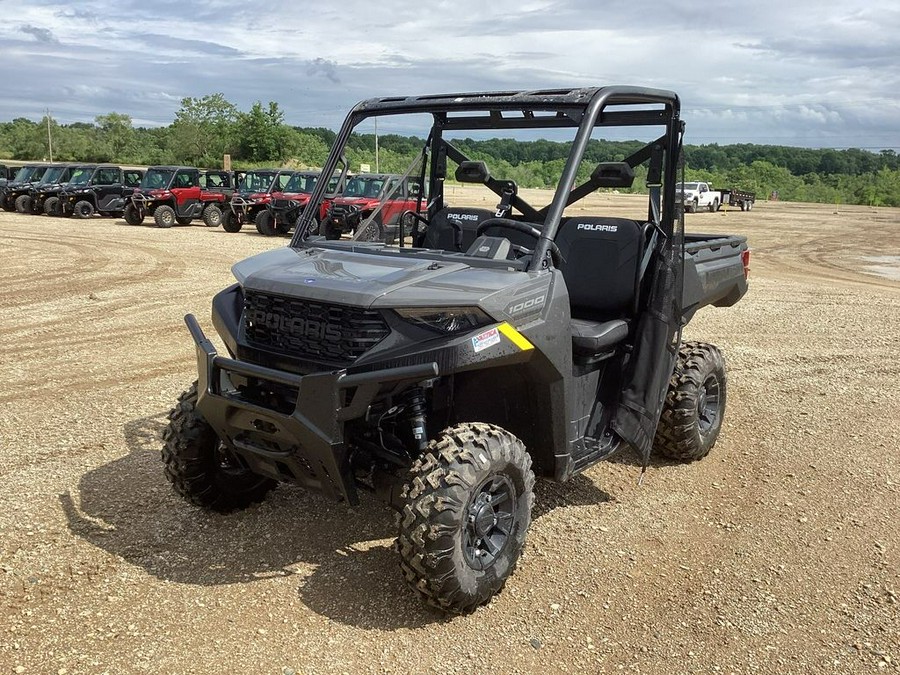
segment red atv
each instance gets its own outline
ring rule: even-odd
[[[201,186],[201,172],[198,168],[171,166],[156,166],[148,169],[140,184],[125,204],[123,216],[126,222],[131,225],[140,225],[148,214],[152,216],[157,226],[163,228],[168,228],[176,224],[188,225],[194,218],[202,218],[206,226],[216,226],[222,219],[221,207],[225,201],[225,195],[220,192],[204,190]]]
[[[223,214],[222,227],[229,232],[239,232],[245,223],[253,222],[257,224],[257,229],[261,231],[257,219],[263,214],[267,214],[266,206],[273,199],[273,193],[278,193],[284,190],[291,178],[293,171],[289,169],[256,169],[247,172],[237,191],[232,196]]]
[[[369,240],[378,240],[390,244],[396,238],[401,217],[406,211],[417,212],[420,206],[422,192],[419,177],[404,177],[393,174],[359,174],[349,179],[341,195],[334,199],[322,226],[324,236],[328,239],[338,239],[345,233],[353,233],[354,237]]]
[[[272,199],[267,206],[267,211],[257,217],[257,227],[261,234],[268,236],[288,234],[296,224],[307,204],[320,174],[319,172],[299,171],[293,174],[283,192],[272,194]],[[315,222],[309,234],[317,234],[321,223],[325,220],[334,198],[326,196],[315,216]],[[337,192],[342,177],[334,176],[329,183],[328,195],[333,195]]]

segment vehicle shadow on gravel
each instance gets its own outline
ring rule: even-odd
[[[352,509],[290,485],[279,486],[263,503],[230,515],[211,514],[183,503],[164,478],[159,458],[160,436],[167,420],[165,412],[129,422],[123,431],[129,454],[83,474],[76,490],[58,496],[70,530],[79,537],[162,580],[194,585],[209,586],[254,582],[274,577],[295,577],[301,600],[313,611],[339,622],[367,629],[391,630],[417,627],[446,620],[444,615],[425,606],[402,580],[393,546],[395,531],[392,509],[364,493],[360,509]],[[607,501],[610,497],[595,487],[590,480],[581,475],[564,486],[538,481],[534,518],[561,507]]]

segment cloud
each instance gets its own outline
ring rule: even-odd
[[[341,83],[337,73],[337,64],[333,61],[328,60],[320,57],[317,57],[309,62],[307,68],[307,74],[312,75],[319,75],[323,76],[335,84]]]
[[[680,95],[690,143],[739,142],[873,146],[896,145],[900,136],[900,15],[895,0],[849,0],[826,6],[815,0],[758,0],[751,13],[738,0],[722,0],[713,7],[690,0],[673,0],[662,5],[645,0],[498,0],[435,0],[427,12],[413,11],[405,0],[348,0],[302,12],[293,0],[268,0],[264,11],[247,0],[208,0],[199,7],[179,0],[78,0],[77,9],[60,0],[31,0],[16,7],[17,23],[0,23],[4,72],[16,73],[17,96],[0,99],[0,121],[22,116],[39,119],[48,105],[60,121],[87,121],[113,110],[131,115],[137,124],[170,124],[181,99],[220,91],[242,110],[257,100],[278,100],[290,125],[335,127],[356,101],[379,96],[486,90],[634,84],[674,90]]]
[[[39,27],[27,24],[20,27],[20,32],[33,36],[38,42],[57,44],[60,42],[49,29]]]

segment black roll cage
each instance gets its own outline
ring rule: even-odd
[[[630,86],[615,85],[591,88],[448,94],[368,99],[359,103],[348,114],[337,136],[320,175],[332,176],[343,158],[343,150],[354,128],[369,117],[431,112],[434,120],[430,137],[432,155],[429,199],[432,206],[442,204],[448,142],[441,137],[444,131],[578,128],[553,197],[548,207],[539,212],[544,218],[539,239],[528,269],[535,272],[544,265],[566,207],[582,196],[578,194],[589,185],[575,186],[578,169],[595,127],[664,126],[666,133],[626,160],[634,166],[650,158],[657,159],[657,167],[651,166],[648,182],[662,199],[654,199],[652,188],[647,220],[657,224],[664,239],[671,242],[676,213],[675,175],[681,139],[680,100],[673,91]],[[313,215],[324,197],[328,181],[318,181],[301,218],[302,223],[311,223]],[[305,246],[304,239],[308,226],[297,227],[289,245],[295,248]],[[661,169],[668,180],[658,183]],[[645,106],[663,106],[649,109]]]

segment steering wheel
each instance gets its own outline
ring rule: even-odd
[[[475,234],[476,238],[492,227],[504,228],[513,230],[533,237],[538,241],[541,236],[541,231],[536,227],[525,222],[515,220],[507,218],[490,218],[479,225]],[[557,245],[551,241],[549,249],[551,260],[555,266],[559,266],[561,258],[561,253]],[[534,250],[517,244],[512,244],[511,248],[517,253],[521,253],[524,256],[533,254]]]

